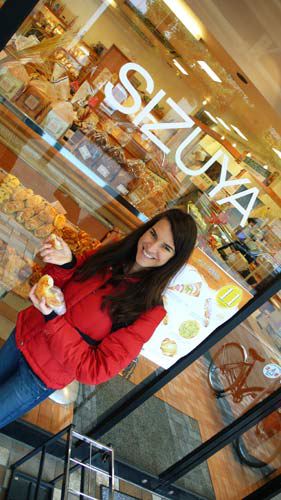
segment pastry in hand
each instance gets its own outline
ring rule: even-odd
[[[56,307],[61,306],[63,302],[56,289],[54,289],[54,282],[53,278],[49,275],[45,273],[39,280],[36,287],[34,292],[36,296],[40,302],[45,297],[46,304],[50,307]]]
[[[63,248],[61,242],[57,236],[53,233],[49,236],[48,240],[56,250],[59,250]]]

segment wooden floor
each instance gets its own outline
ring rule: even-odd
[[[200,359],[179,375],[155,395],[161,399],[183,413],[197,420],[203,443],[224,427],[222,419],[216,399],[207,382],[207,366],[204,360]],[[208,466],[216,497],[219,500],[239,500],[262,485],[266,481],[257,474],[255,470],[240,464],[231,447],[227,446],[208,460]],[[71,422],[73,417],[73,405],[63,406],[48,399],[23,417],[25,420],[50,432],[56,433]],[[266,346],[256,341],[256,346],[253,338],[247,328],[252,330],[252,325],[245,323],[228,336],[228,342],[232,338],[243,343],[247,347],[254,346],[260,354],[262,349],[266,352]],[[155,370],[156,366],[142,356],[131,379],[133,383],[137,384]],[[235,405],[230,403],[235,417],[242,414],[247,408],[249,401],[245,401]],[[281,471],[280,457],[275,465],[277,470],[276,475]],[[136,496],[140,498],[149,499],[145,492],[143,496]]]

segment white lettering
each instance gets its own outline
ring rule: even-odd
[[[140,112],[135,118],[134,117],[133,123],[138,126],[142,120],[143,121],[146,117],[147,118],[149,114],[152,110],[160,101],[166,94],[166,92],[165,91],[161,89],[149,102]]]
[[[165,122],[149,124],[144,124],[141,128],[142,132],[148,136],[165,154],[169,154],[170,150],[162,141],[151,132],[151,130],[161,130],[186,129],[190,128],[194,125],[194,121],[177,105],[173,99],[169,98],[168,97],[167,102],[181,117],[185,121],[181,122]],[[160,90],[156,95],[149,103],[139,114],[134,120],[134,124],[138,125],[142,119],[146,117],[148,113],[152,110],[154,106],[152,105],[154,102],[154,105],[158,104],[161,99],[165,94],[164,90]]]
[[[180,145],[177,150],[176,153],[175,157],[176,163],[180,169],[184,171],[187,175],[190,175],[194,177],[200,175],[206,171],[221,155],[222,151],[220,150],[216,152],[214,156],[209,159],[206,164],[205,164],[200,168],[196,170],[188,168],[183,162],[182,163],[181,156],[182,152],[189,143],[202,131],[200,127],[197,127]]]
[[[134,71],[140,73],[146,81],[146,91],[151,94],[154,88],[154,82],[152,78],[148,72],[141,66],[135,63],[127,63],[121,67],[119,74],[119,78],[125,89],[129,92],[131,96],[134,100],[134,104],[131,106],[124,106],[118,102],[115,98],[113,94],[113,90],[114,86],[111,82],[107,82],[104,89],[105,94],[107,102],[115,109],[125,114],[133,114],[137,112],[140,108],[142,103],[141,98],[138,92],[129,80],[127,75],[129,71]]]
[[[223,159],[219,182],[217,186],[209,192],[209,196],[212,197],[216,195],[223,187],[228,186],[240,185],[250,183],[250,179],[238,179],[226,180],[227,170],[229,161],[229,157],[225,154],[224,153]]]
[[[232,204],[243,216],[243,217],[240,224],[243,228],[244,227],[250,214],[251,210],[252,210],[257,197],[259,193],[259,191],[256,187],[249,189],[239,193],[234,194],[228,197],[226,197],[216,202],[220,205],[221,205],[228,202]],[[250,194],[252,195],[249,203],[246,209],[236,201],[238,199],[249,195]]]

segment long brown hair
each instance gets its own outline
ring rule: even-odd
[[[104,273],[110,266],[112,270],[112,276],[109,281],[116,286],[127,278],[124,270],[130,269],[135,262],[138,242],[141,236],[164,217],[169,221],[173,236],[175,248],[175,254],[167,263],[160,267],[150,268],[128,275],[140,279],[136,280],[128,280],[125,291],[115,295],[107,296],[102,306],[108,305],[112,321],[114,325],[122,323],[131,324],[143,312],[157,305],[162,304],[162,295],[171,278],[179,271],[191,255],[195,245],[197,234],[197,227],[192,217],[178,209],[171,209],[157,215],[125,237],[120,241],[102,247],[83,264],[75,273],[75,280],[83,281],[98,273]]]

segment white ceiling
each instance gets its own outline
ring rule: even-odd
[[[259,91],[277,112],[281,115],[281,0],[185,0],[209,31],[243,71]]]

